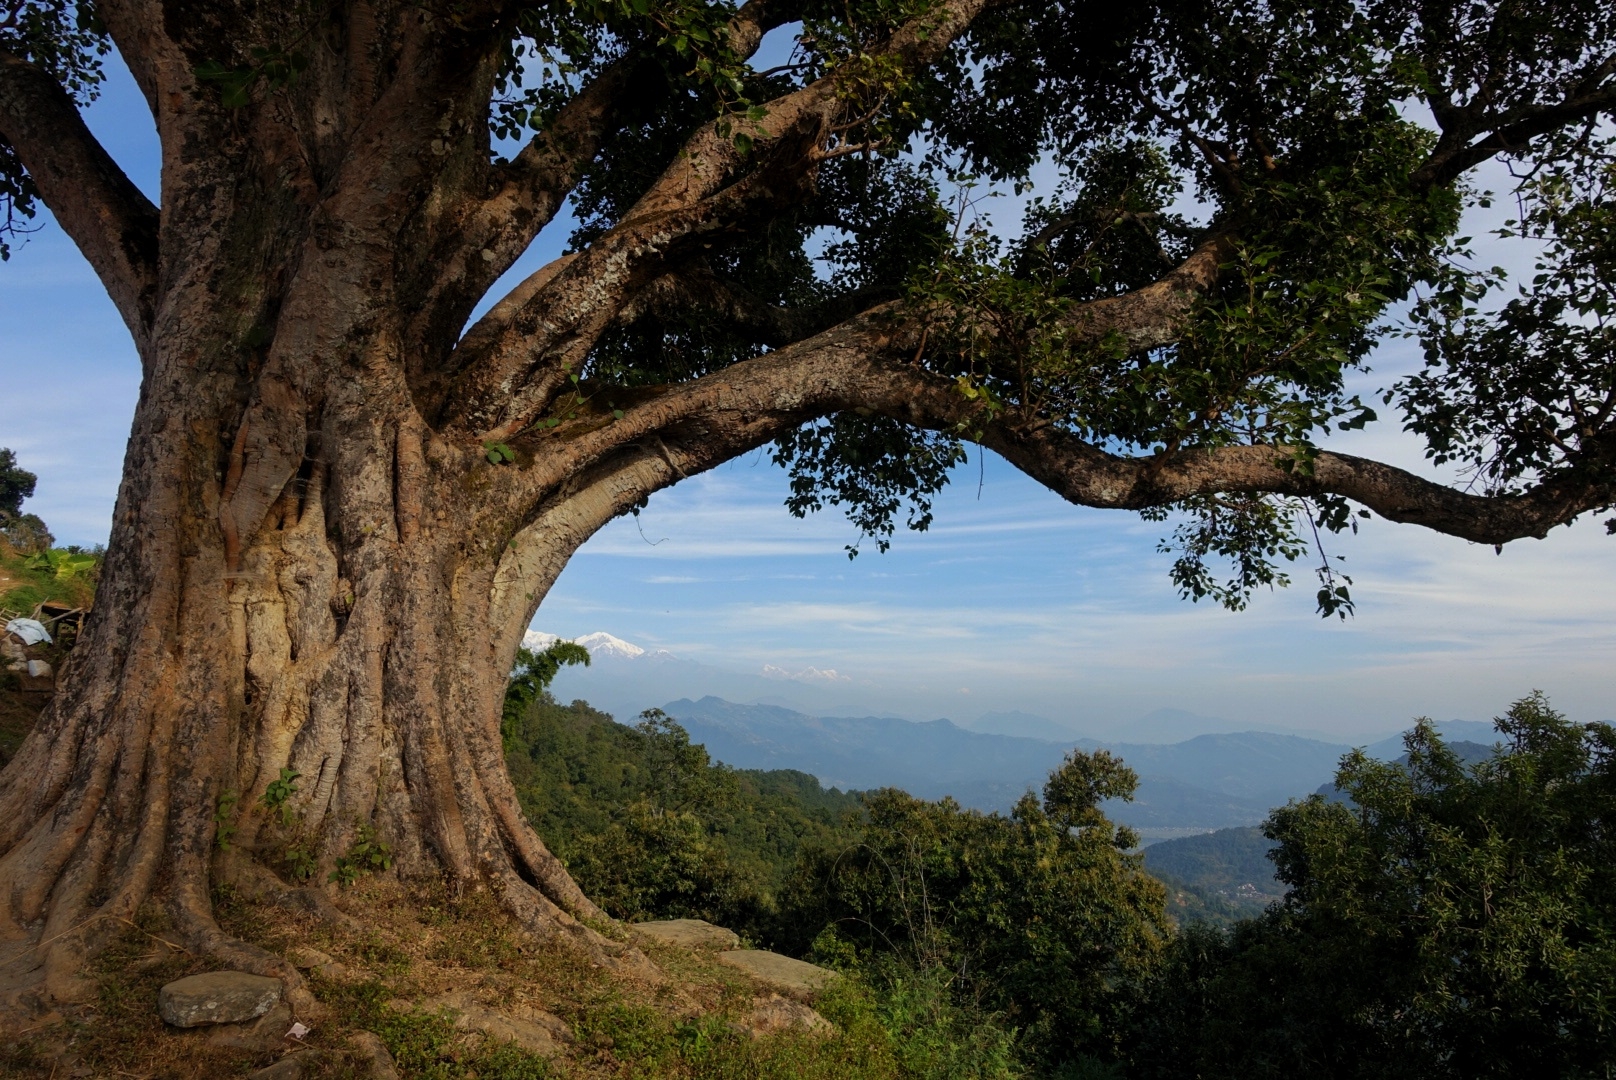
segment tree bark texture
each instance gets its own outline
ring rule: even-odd
[[[161,211],[151,206],[90,136],[63,92],[27,62],[0,54],[0,124],[59,220],[101,275],[136,342],[145,369],[96,607],[48,711],[0,779],[0,968],[8,992],[82,998],[81,961],[148,900],[163,902],[191,946],[301,985],[290,965],[226,937],[211,918],[210,888],[220,875],[286,895],[289,850],[311,853],[318,884],[367,828],[392,848],[395,873],[493,890],[533,929],[569,935],[609,964],[644,965],[582,924],[600,915],[522,817],[502,757],[499,701],[523,632],[572,553],[595,531],[657,490],[771,441],[809,420],[856,408],[945,432],[982,424],[975,405],[913,363],[925,318],[892,303],[824,328],[767,313],[769,354],[676,386],[611,391],[611,407],[571,380],[608,327],[679,284],[703,251],[806,196],[848,113],[864,108],[827,77],[770,103],[749,157],[705,126],[607,234],[531,276],[462,334],[474,306],[558,212],[623,105],[657,72],[630,53],[585,86],[510,163],[491,160],[486,111],[509,15],[501,4],[464,4],[452,21],[415,4],[341,4],[315,29],[309,68],[294,85],[260,91],[245,107],[227,109],[195,69],[281,31],[251,5],[116,0],[100,9],[155,115],[163,148]],[[1468,496],[1371,462],[1324,453],[1308,475],[1285,468],[1283,447],[1122,458],[1031,420],[988,423],[982,441],[1077,504],[1138,508],[1218,490],[1345,493],[1387,516],[1490,542],[1535,534],[1611,497],[1608,490],[1538,491],[1511,501]],[[1073,312],[1074,325],[1146,346],[1162,342],[1218,271],[1218,240],[1156,286]],[[885,45],[892,64],[927,64],[984,8],[983,0],[945,0]],[[791,14],[782,5],[753,0],[731,22],[731,47],[744,56]],[[301,774],[283,815],[262,802],[283,768]],[[515,461],[490,462],[488,444],[508,441]]]

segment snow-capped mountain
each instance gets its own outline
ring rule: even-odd
[[[605,632],[594,632],[570,640],[586,648],[594,659],[606,657],[628,660],[649,656],[672,656],[664,650],[649,652],[644,648]],[[522,643],[524,647],[534,650],[543,650],[560,639],[558,635],[529,629],[524,635]]]

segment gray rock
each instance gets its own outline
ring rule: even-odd
[[[808,1005],[776,995],[770,995],[738,1021],[741,1030],[755,1038],[791,1031],[801,1031],[827,1035],[835,1032],[835,1026]]]
[[[559,1056],[563,1051],[563,1045],[574,1040],[570,1028],[561,1018],[542,1010],[513,1003],[504,1004],[498,1011],[482,1004],[466,992],[441,995],[422,1004],[429,1008],[448,1007],[456,1012],[455,1027],[460,1030],[475,1031],[494,1041],[514,1043],[521,1048],[548,1058]]]
[[[793,995],[811,995],[821,990],[838,977],[837,972],[765,950],[734,950],[720,953],[718,958],[721,962],[741,970],[774,989]]]
[[[275,1006],[281,999],[282,987],[280,980],[238,971],[218,971],[185,977],[163,986],[159,994],[159,1013],[166,1022],[177,1027],[194,1027],[206,1024],[243,1022],[261,1016]]]
[[[732,931],[698,919],[672,919],[633,924],[631,930],[658,943],[680,946],[688,948],[717,947],[725,949],[735,949],[740,943],[740,937]]]

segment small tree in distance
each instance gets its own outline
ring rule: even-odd
[[[14,452],[7,448],[0,448],[0,535],[22,554],[35,554],[50,548],[53,540],[43,520],[36,515],[22,513],[21,506],[23,501],[33,496],[38,476],[18,466]]]

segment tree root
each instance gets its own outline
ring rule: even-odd
[[[219,880],[235,887],[243,898],[271,905],[293,913],[311,915],[328,925],[345,932],[356,933],[363,931],[363,924],[337,907],[323,890],[314,886],[289,886],[267,868],[247,857],[234,854],[218,860]]]

